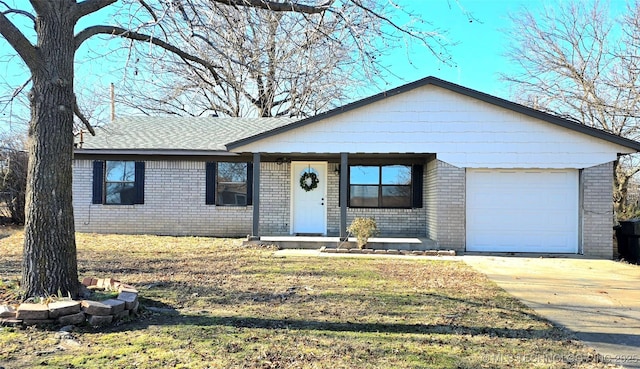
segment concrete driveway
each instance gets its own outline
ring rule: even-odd
[[[581,258],[490,256],[465,255],[462,259],[478,271],[483,273],[505,290],[549,320],[573,331],[579,339],[592,347],[608,361],[629,368],[640,368],[640,267],[607,260],[593,260]]]

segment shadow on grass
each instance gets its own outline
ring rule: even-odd
[[[372,323],[352,321],[331,321],[331,316],[326,316],[327,320],[320,317],[316,319],[282,319],[265,316],[260,317],[252,316],[218,316],[206,310],[190,313],[185,313],[165,303],[141,296],[142,314],[140,320],[130,322],[108,329],[112,331],[129,331],[144,330],[151,326],[170,326],[225,327],[271,330],[291,330],[302,331],[335,332],[402,334],[431,335],[435,334],[481,336],[504,338],[545,338],[555,340],[567,339],[555,325],[540,317],[523,311],[516,311],[511,313],[526,315],[531,319],[548,323],[545,328],[539,329],[531,328],[527,329],[483,326],[481,321],[477,326],[470,326],[453,322],[449,323],[426,324],[404,323],[400,321],[391,323]],[[445,296],[436,296],[441,299],[451,300],[458,303],[469,302]]]
[[[157,312],[139,321],[112,328],[112,330],[123,331],[131,331],[145,329],[150,326],[182,326],[189,325],[201,327],[219,326],[250,329],[304,331],[367,333],[400,334],[431,335],[435,334],[456,335],[484,336],[502,338],[545,338],[562,340],[567,338],[562,336],[556,328],[550,327],[546,329],[520,329],[487,327],[479,326],[475,327],[450,324],[420,324],[386,323],[338,322],[304,319],[277,319],[264,317],[198,315],[182,315],[178,311],[167,308],[165,312]]]

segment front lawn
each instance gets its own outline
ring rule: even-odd
[[[41,329],[0,327],[0,366],[10,368],[430,368],[607,368],[593,359],[593,353],[566,333],[542,319],[463,263],[432,260],[321,258],[277,258],[269,248],[242,248],[238,240],[203,238],[77,234],[80,277],[112,277],[139,288],[143,306],[153,308],[143,312],[139,320],[107,328],[78,327],[68,336]],[[22,233],[18,232],[0,240],[0,280],[9,281],[19,279]]]

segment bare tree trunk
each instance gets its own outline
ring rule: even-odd
[[[22,288],[27,297],[57,294],[76,296],[79,286],[78,282],[72,199],[73,111],[73,82],[75,45],[73,32],[74,22],[65,15],[62,6],[50,5],[59,13],[36,18],[38,33],[38,50],[42,62],[32,72],[33,88],[30,94],[31,106],[28,147],[29,154]]]

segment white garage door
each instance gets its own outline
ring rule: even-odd
[[[466,251],[523,252],[578,253],[578,204],[579,200],[578,187],[578,170],[476,170],[468,169],[466,175],[467,179],[466,194]]]

